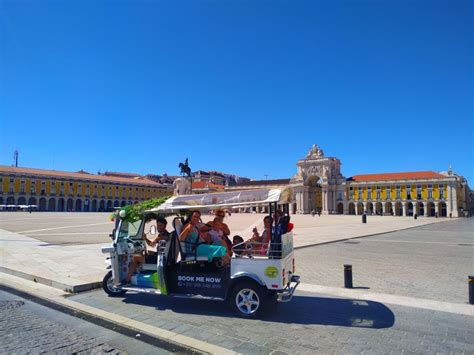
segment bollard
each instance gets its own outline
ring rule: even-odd
[[[367,223],[367,215],[368,214],[364,213],[362,215],[362,223]]]
[[[417,214],[415,212],[414,217],[415,221],[417,218]]]
[[[474,275],[470,275],[469,277],[468,275],[468,282],[469,300],[469,304],[470,304],[474,305]]]
[[[347,288],[353,288],[352,275],[352,265],[346,264],[344,264],[344,287]]]

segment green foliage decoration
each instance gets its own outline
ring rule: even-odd
[[[169,195],[164,197],[156,198],[141,202],[133,205],[129,205],[120,209],[125,211],[126,215],[123,219],[130,222],[134,222],[142,218],[144,212],[151,209],[158,207],[168,199],[171,197]]]

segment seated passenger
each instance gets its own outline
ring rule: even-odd
[[[210,234],[209,241],[212,244],[216,245],[220,245],[230,249],[231,245],[232,244],[228,238],[230,234],[230,230],[227,224],[224,223],[223,220],[225,217],[225,211],[222,209],[218,209],[214,211],[215,215],[214,220],[207,223],[202,226],[200,230],[203,232],[207,232]]]
[[[221,246],[226,248],[226,256],[223,257],[223,261],[224,265],[229,265],[232,252],[232,244],[228,238],[228,235],[230,235],[230,231],[228,226],[222,221],[225,217],[225,211],[222,209],[215,210],[215,216],[214,220],[207,223],[201,227],[201,232],[206,232],[210,236],[208,242],[213,245]]]
[[[145,255],[133,255],[132,259],[126,279],[126,283],[130,283],[132,275],[135,273],[140,263],[155,264],[157,263],[157,257],[156,253],[149,251],[145,251]],[[157,217],[156,219],[157,235],[154,240],[150,241],[146,236],[145,229],[142,238],[148,246],[154,248],[159,241],[162,240],[168,241],[169,237],[169,233],[166,229],[167,223],[166,219],[162,217]]]
[[[266,216],[263,221],[264,225],[264,230],[260,236],[257,229],[258,228],[254,227],[253,232],[253,236],[247,241],[253,244],[251,252],[252,254],[263,255],[267,255],[268,250],[270,241],[272,220],[270,216]]]
[[[238,256],[245,255],[246,249],[246,244],[244,243],[244,239],[240,236],[239,235],[235,235],[233,238],[232,245],[233,243],[233,249],[234,253]]]
[[[181,241],[185,241],[185,248],[184,252],[186,256],[206,256],[209,262],[218,257],[224,257],[226,254],[226,248],[222,246],[205,244],[210,241],[209,236],[204,233],[204,231],[201,231],[203,225],[200,221],[201,213],[196,210],[192,212],[190,220],[186,225],[178,238]]]

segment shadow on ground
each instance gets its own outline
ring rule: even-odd
[[[303,324],[308,325],[312,324],[334,326],[369,328],[376,329],[393,327],[395,321],[395,317],[392,311],[382,303],[362,300],[304,296],[294,296],[290,303],[281,303],[273,310],[266,311],[261,317],[262,321],[273,322]],[[195,315],[229,317],[236,317],[226,302],[203,300],[180,299],[146,294],[131,294],[124,295],[123,302],[155,308],[157,310],[170,310],[177,313]]]

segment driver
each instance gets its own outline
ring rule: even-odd
[[[145,255],[133,255],[132,259],[126,279],[126,283],[130,283],[132,275],[136,272],[139,264],[142,263],[157,264],[157,255],[153,252],[145,251]],[[156,223],[158,235],[154,239],[150,241],[146,236],[145,229],[142,238],[146,243],[149,247],[155,248],[157,243],[161,240],[169,241],[169,233],[166,229],[167,223],[166,219],[162,217],[156,217]]]

